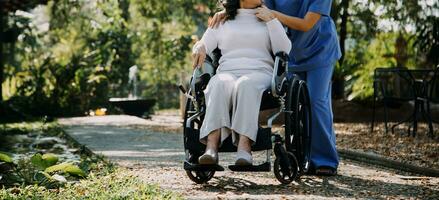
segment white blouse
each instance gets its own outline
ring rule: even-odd
[[[238,13],[234,20],[229,20],[215,29],[208,28],[199,42],[194,47],[195,50],[201,43],[205,46],[207,54],[210,54],[217,46],[221,51],[222,57],[220,58],[218,71],[222,71],[256,69],[267,69],[271,72],[274,64],[273,55],[281,51],[289,53],[291,49],[291,42],[287,36],[281,23],[276,18],[270,21],[265,23],[255,16],[256,9],[238,9]]]

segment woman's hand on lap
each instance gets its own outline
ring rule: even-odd
[[[268,22],[274,19],[275,17],[275,16],[270,9],[268,9],[264,4],[263,6],[256,9],[257,10],[255,15],[260,19],[265,22]]]
[[[194,69],[198,67],[199,68],[203,66],[205,58],[206,58],[206,50],[204,44],[203,44],[199,42],[194,46],[192,54],[193,62],[193,67]]]

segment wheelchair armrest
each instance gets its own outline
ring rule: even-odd
[[[215,70],[219,67],[219,61],[222,55],[221,52],[222,51],[218,48],[216,48],[212,53],[207,55],[206,58],[207,61],[208,59],[210,63],[211,63]]]
[[[275,61],[273,69],[273,73],[272,77],[271,88],[272,96],[277,97],[282,94],[282,90],[287,79],[288,69],[288,63],[289,57],[287,53],[282,51],[281,52],[277,52],[275,55]]]
[[[206,57],[202,68],[200,68],[194,69],[193,74],[192,72],[192,77],[189,84],[190,88],[190,94],[195,100],[202,96],[203,95],[203,91],[206,87],[210,79],[210,78],[214,76],[218,67],[219,59],[220,55],[219,55],[217,50],[216,50],[210,55],[206,55]]]

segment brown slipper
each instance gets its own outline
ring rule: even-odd
[[[324,166],[319,166],[321,167],[317,167],[315,171],[315,174],[319,176],[333,176],[337,175],[337,169],[333,168],[334,167]]]

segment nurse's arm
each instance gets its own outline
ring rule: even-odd
[[[321,14],[313,12],[307,12],[307,13],[304,18],[301,18],[289,16],[284,14],[277,11],[272,10],[273,13],[276,18],[283,24],[292,29],[300,31],[306,32],[313,28],[315,24],[320,20]]]

